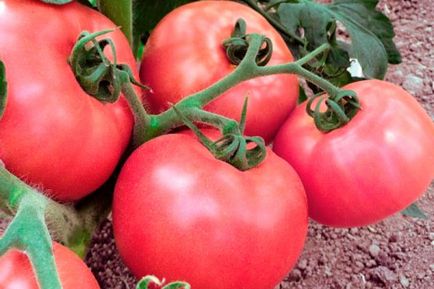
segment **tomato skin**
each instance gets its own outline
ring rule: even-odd
[[[206,88],[233,71],[236,67],[228,61],[222,43],[230,37],[235,23],[239,18],[243,18],[247,24],[247,33],[257,33],[265,35],[273,41],[273,53],[269,65],[280,64],[293,61],[292,55],[282,38],[262,16],[247,6],[232,1],[198,1],[179,7],[164,17],[151,34],[146,45],[140,71],[141,81],[153,89],[145,94],[150,103],[150,109],[155,113],[161,112],[184,97]],[[261,135],[267,142],[271,141],[280,126],[295,106],[298,95],[298,82],[295,75],[286,75],[282,74],[262,77],[243,82],[228,91],[206,106],[207,110],[221,114],[239,121],[245,97],[249,99],[247,114],[246,135]]]
[[[144,144],[131,155],[122,170],[115,188],[113,218],[115,239],[121,256],[126,264],[138,278],[151,273],[168,281],[181,280],[188,281],[195,289],[251,289],[255,288],[272,289],[291,269],[302,249],[307,229],[307,209],[303,186],[293,169],[270,150],[266,159],[259,167],[243,172],[222,161],[217,160],[193,136],[182,134],[173,134],[159,137]]]
[[[53,247],[55,259],[63,289],[100,289],[99,285],[89,269],[86,266],[82,260],[71,251],[65,247],[57,243],[54,243]],[[25,253],[13,249],[9,251],[4,255],[0,257],[0,287],[3,289],[39,289],[34,273],[29,260]]]
[[[277,134],[273,148],[277,154],[288,161],[300,175],[308,195],[309,215],[315,220],[324,224],[339,227],[361,226],[377,222],[386,217],[405,208],[417,199],[426,190],[434,176],[434,126],[432,121],[412,96],[396,85],[381,80],[367,80],[354,83],[344,87],[355,91],[360,99],[362,108],[349,124],[326,134],[319,132],[315,127],[313,121],[305,112],[305,104],[297,107]]]
[[[76,80],[68,63],[68,59],[75,41],[83,30],[94,32],[109,28],[117,30],[105,36],[113,39],[117,49],[118,63],[128,63],[134,71],[136,64],[127,41],[120,30],[104,16],[75,2],[61,6],[44,4],[40,1],[21,1],[5,0],[0,13],[0,59],[5,63],[8,86],[8,97],[6,110],[0,122],[0,158],[11,172],[46,191],[50,195],[61,201],[75,201],[95,190],[110,176],[128,143],[131,134],[133,119],[126,102],[122,100],[114,104],[102,103],[85,93]]]

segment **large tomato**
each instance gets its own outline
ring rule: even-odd
[[[304,189],[295,171],[283,160],[278,157],[270,150],[264,162],[256,168],[243,172],[217,159],[191,135],[173,134],[159,137],[144,144],[132,154],[121,171],[115,190],[113,213],[115,240],[122,258],[137,277],[154,274],[169,281],[182,280],[189,282],[196,289],[272,289],[291,269],[302,249],[307,229],[307,210]]]
[[[308,198],[310,216],[317,221],[328,225],[345,227],[366,225],[380,220],[406,207],[414,201],[424,192],[434,176],[434,126],[432,121],[413,97],[401,88],[393,84],[377,80],[368,80],[354,83],[344,87],[355,91],[360,98],[361,109],[347,125],[328,133],[322,133],[315,126],[313,120],[305,113],[305,105],[298,106],[277,134],[274,144],[274,151],[289,162],[299,174],[305,187]]]
[[[64,289],[98,289],[100,288],[96,280],[89,269],[85,265],[82,260],[71,251],[65,247],[54,242],[54,255],[61,282]],[[4,255],[0,257],[0,289],[39,289],[32,267],[26,254],[14,249],[9,251]]]
[[[236,68],[227,58],[222,42],[230,37],[237,19],[242,18],[247,22],[247,33],[260,33],[272,39],[274,51],[269,64],[279,64],[292,61],[293,57],[282,38],[264,18],[252,9],[239,3],[227,1],[200,1],[187,4],[176,9],[164,17],[151,34],[146,45],[140,71],[141,81],[153,89],[147,94],[151,110],[156,113],[167,109],[171,103],[175,103],[186,96],[206,88],[231,72]],[[207,110],[221,114],[231,118],[239,120],[245,98],[249,99],[247,114],[246,135],[261,135],[267,142],[271,141],[277,130],[295,106],[298,95],[298,83],[295,75],[272,75],[243,82],[222,95],[207,106]]]
[[[40,187],[59,200],[66,201],[76,200],[95,190],[109,177],[119,160],[129,140],[133,122],[129,108],[123,100],[113,104],[102,103],[85,93],[77,81],[67,61],[75,41],[83,30],[93,32],[105,29],[115,29],[116,25],[97,12],[75,2],[61,6],[44,4],[40,1],[28,0],[6,0],[0,2],[0,59],[5,63],[8,86],[7,106],[4,114],[0,121],[0,158],[9,170],[26,181]],[[129,64],[132,69],[137,66],[126,39],[121,31],[117,30],[107,35],[116,43],[118,62]]]

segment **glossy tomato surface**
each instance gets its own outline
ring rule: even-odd
[[[151,34],[146,45],[140,71],[141,81],[152,89],[147,95],[151,108],[155,112],[160,112],[168,108],[171,103],[175,103],[184,97],[206,88],[233,71],[236,67],[228,61],[222,43],[231,36],[235,23],[239,18],[243,18],[247,24],[247,33],[257,33],[265,35],[272,40],[274,49],[269,65],[285,63],[293,60],[292,55],[278,32],[259,14],[247,6],[232,1],[200,1],[187,4],[176,9],[164,17]],[[293,75],[272,75],[243,82],[222,95],[207,106],[208,110],[239,120],[245,98],[249,99],[247,114],[246,135],[261,135],[267,142],[271,141],[277,130],[295,106],[298,95],[298,85],[297,78]]]
[[[71,251],[65,247],[54,242],[54,256],[63,289],[100,289],[99,285],[89,269],[86,266],[82,260]],[[15,249],[9,251],[4,255],[0,257],[0,289],[39,289],[34,273],[29,260],[26,254]]]
[[[173,134],[159,137],[144,144],[131,155],[122,170],[115,189],[113,216],[115,239],[121,256],[126,264],[138,278],[151,273],[168,281],[183,280],[188,282],[196,289],[272,289],[290,270],[301,252],[307,231],[307,210],[304,189],[296,173],[286,162],[269,150],[266,160],[259,167],[243,172],[217,159],[191,135]]]
[[[376,222],[405,208],[417,199],[427,188],[434,176],[434,124],[414,98],[401,88],[388,82],[376,80],[367,80],[351,84],[345,87],[355,91],[360,98],[361,109],[349,124],[326,134],[317,130],[312,119],[305,113],[305,105],[301,105],[294,111],[278,133],[274,143],[274,151],[289,162],[299,174],[305,187],[308,199],[310,217],[323,224],[341,227],[361,226]]]
[[[85,196],[97,188],[110,176],[129,140],[133,124],[132,117],[126,102],[122,100],[114,104],[101,103],[84,92],[77,81],[68,63],[68,58],[75,42],[81,32],[85,30],[93,32],[111,28],[116,30],[106,36],[113,39],[117,49],[118,63],[128,63],[133,70],[137,66],[126,39],[116,25],[100,14],[75,2],[61,6],[45,4],[41,1],[25,0],[6,0],[0,2],[0,59],[5,63],[8,86],[8,95],[6,110],[0,121],[0,158],[10,171],[30,183],[42,188],[51,196],[63,201],[73,201]]]

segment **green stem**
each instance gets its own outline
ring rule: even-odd
[[[40,198],[35,195],[27,194],[21,199],[16,216],[9,225],[0,241],[0,255],[2,255],[11,248],[16,248],[27,253],[38,281],[40,288],[49,289],[61,289],[62,287],[58,275],[54,258],[52,251],[52,244],[50,235],[45,222],[44,211],[45,213],[47,204],[46,199]]]
[[[187,108],[182,111],[185,117],[194,122],[197,122],[207,124],[219,129],[223,134],[234,133],[240,134],[238,122],[232,119],[213,113],[206,111],[202,109],[193,107],[194,108]]]
[[[304,68],[296,60],[296,62],[279,65],[266,67],[258,67],[258,70],[262,70],[258,73],[262,76],[277,74],[284,74],[282,73],[291,74],[296,74],[304,78],[308,81],[314,84],[319,87],[326,92],[329,96],[333,97],[337,95],[337,94],[341,89],[337,87],[330,82],[323,78]],[[303,59],[302,64],[306,61]]]
[[[318,56],[322,54],[327,54],[329,50],[331,47],[329,43],[324,43],[318,47],[314,50],[308,53],[308,54],[301,58],[296,61],[297,64],[301,66],[302,66],[309,62]]]
[[[251,34],[250,36],[248,49],[244,58],[235,70],[211,86],[179,101],[176,106],[182,113],[187,112],[193,108],[202,108],[207,104],[234,86],[248,79],[275,74],[297,74],[325,90],[330,95],[335,95],[341,90],[328,81],[302,67],[302,66],[330,48],[328,44],[322,45],[306,56],[295,62],[271,66],[258,66],[256,63],[256,56],[263,42],[263,36],[255,34]],[[178,114],[171,108],[160,114],[151,116],[150,126],[146,131],[145,141],[166,133],[171,130],[184,124]]]
[[[146,111],[143,104],[139,99],[133,87],[132,83],[128,81],[124,81],[122,87],[122,92],[127,101],[132,112],[134,117],[134,124],[132,145],[135,149],[146,141],[146,132],[151,125],[151,117]]]
[[[58,203],[25,183],[8,171],[5,167],[0,165],[0,207],[7,215],[13,216],[19,209],[24,198],[31,198],[36,203],[44,204],[45,212],[45,219],[55,239],[73,248],[77,245],[77,234],[90,240],[90,237],[100,221],[100,219],[95,218],[95,212],[101,213],[101,205],[107,205],[99,201],[90,203],[86,206],[83,206],[80,211],[71,206]],[[82,255],[84,250],[76,252]]]
[[[255,67],[258,67],[255,61],[257,52],[258,52],[262,44],[263,36],[256,35],[252,35],[249,47],[243,60],[232,73],[229,74],[211,86],[205,89],[187,97],[179,101],[176,105],[178,109],[184,113],[192,108],[202,108],[207,104],[234,86],[241,82],[257,76]],[[145,139],[148,140],[166,133],[172,129],[183,125],[184,123],[177,113],[171,108],[158,115],[151,116],[151,128],[147,130]]]

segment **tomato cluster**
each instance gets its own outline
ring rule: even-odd
[[[434,176],[434,124],[414,99],[402,89],[388,82],[373,80],[356,82],[344,87],[357,93],[361,108],[347,125],[327,133],[318,130],[312,117],[306,113],[306,104],[296,105],[299,87],[296,75],[280,74],[251,79],[240,83],[207,105],[205,110],[239,120],[244,101],[249,97],[245,134],[263,137],[267,143],[272,143],[263,162],[251,170],[241,171],[215,157],[191,134],[177,133],[160,136],[143,144],[128,157],[118,177],[113,199],[113,219],[116,244],[125,263],[138,278],[152,273],[170,280],[186,280],[195,289],[272,289],[292,268],[302,250],[307,231],[308,216],[321,223],[339,227],[361,226],[376,222],[408,206],[424,192]],[[54,6],[31,0],[22,1],[6,0],[0,11],[0,58],[5,64],[8,83],[7,107],[0,120],[0,157],[6,168],[29,183],[40,187],[56,200],[65,202],[76,201],[92,193],[112,175],[131,139],[133,116],[124,98],[114,103],[103,103],[91,97],[82,90],[68,64],[68,57],[79,34],[84,30],[92,32],[114,28],[114,24],[97,12],[74,2],[63,6]],[[237,18],[243,18],[247,24],[247,32],[265,34],[273,43],[273,53],[267,65],[287,63],[294,60],[282,37],[262,16],[246,6],[230,1],[198,1],[179,7],[164,17],[151,34],[146,44],[139,72],[127,40],[118,29],[108,35],[116,46],[118,62],[129,66],[151,90],[143,92],[150,112],[158,114],[189,95],[199,92],[233,72],[237,68],[228,59],[221,43],[230,37]],[[54,253],[64,288],[98,288],[96,282],[83,267],[82,263],[62,246],[55,245]],[[0,258],[0,284],[8,289],[18,280],[22,289],[37,288],[24,254],[12,251]],[[76,272],[64,274],[65,263]],[[219,138],[211,131],[211,138]]]

